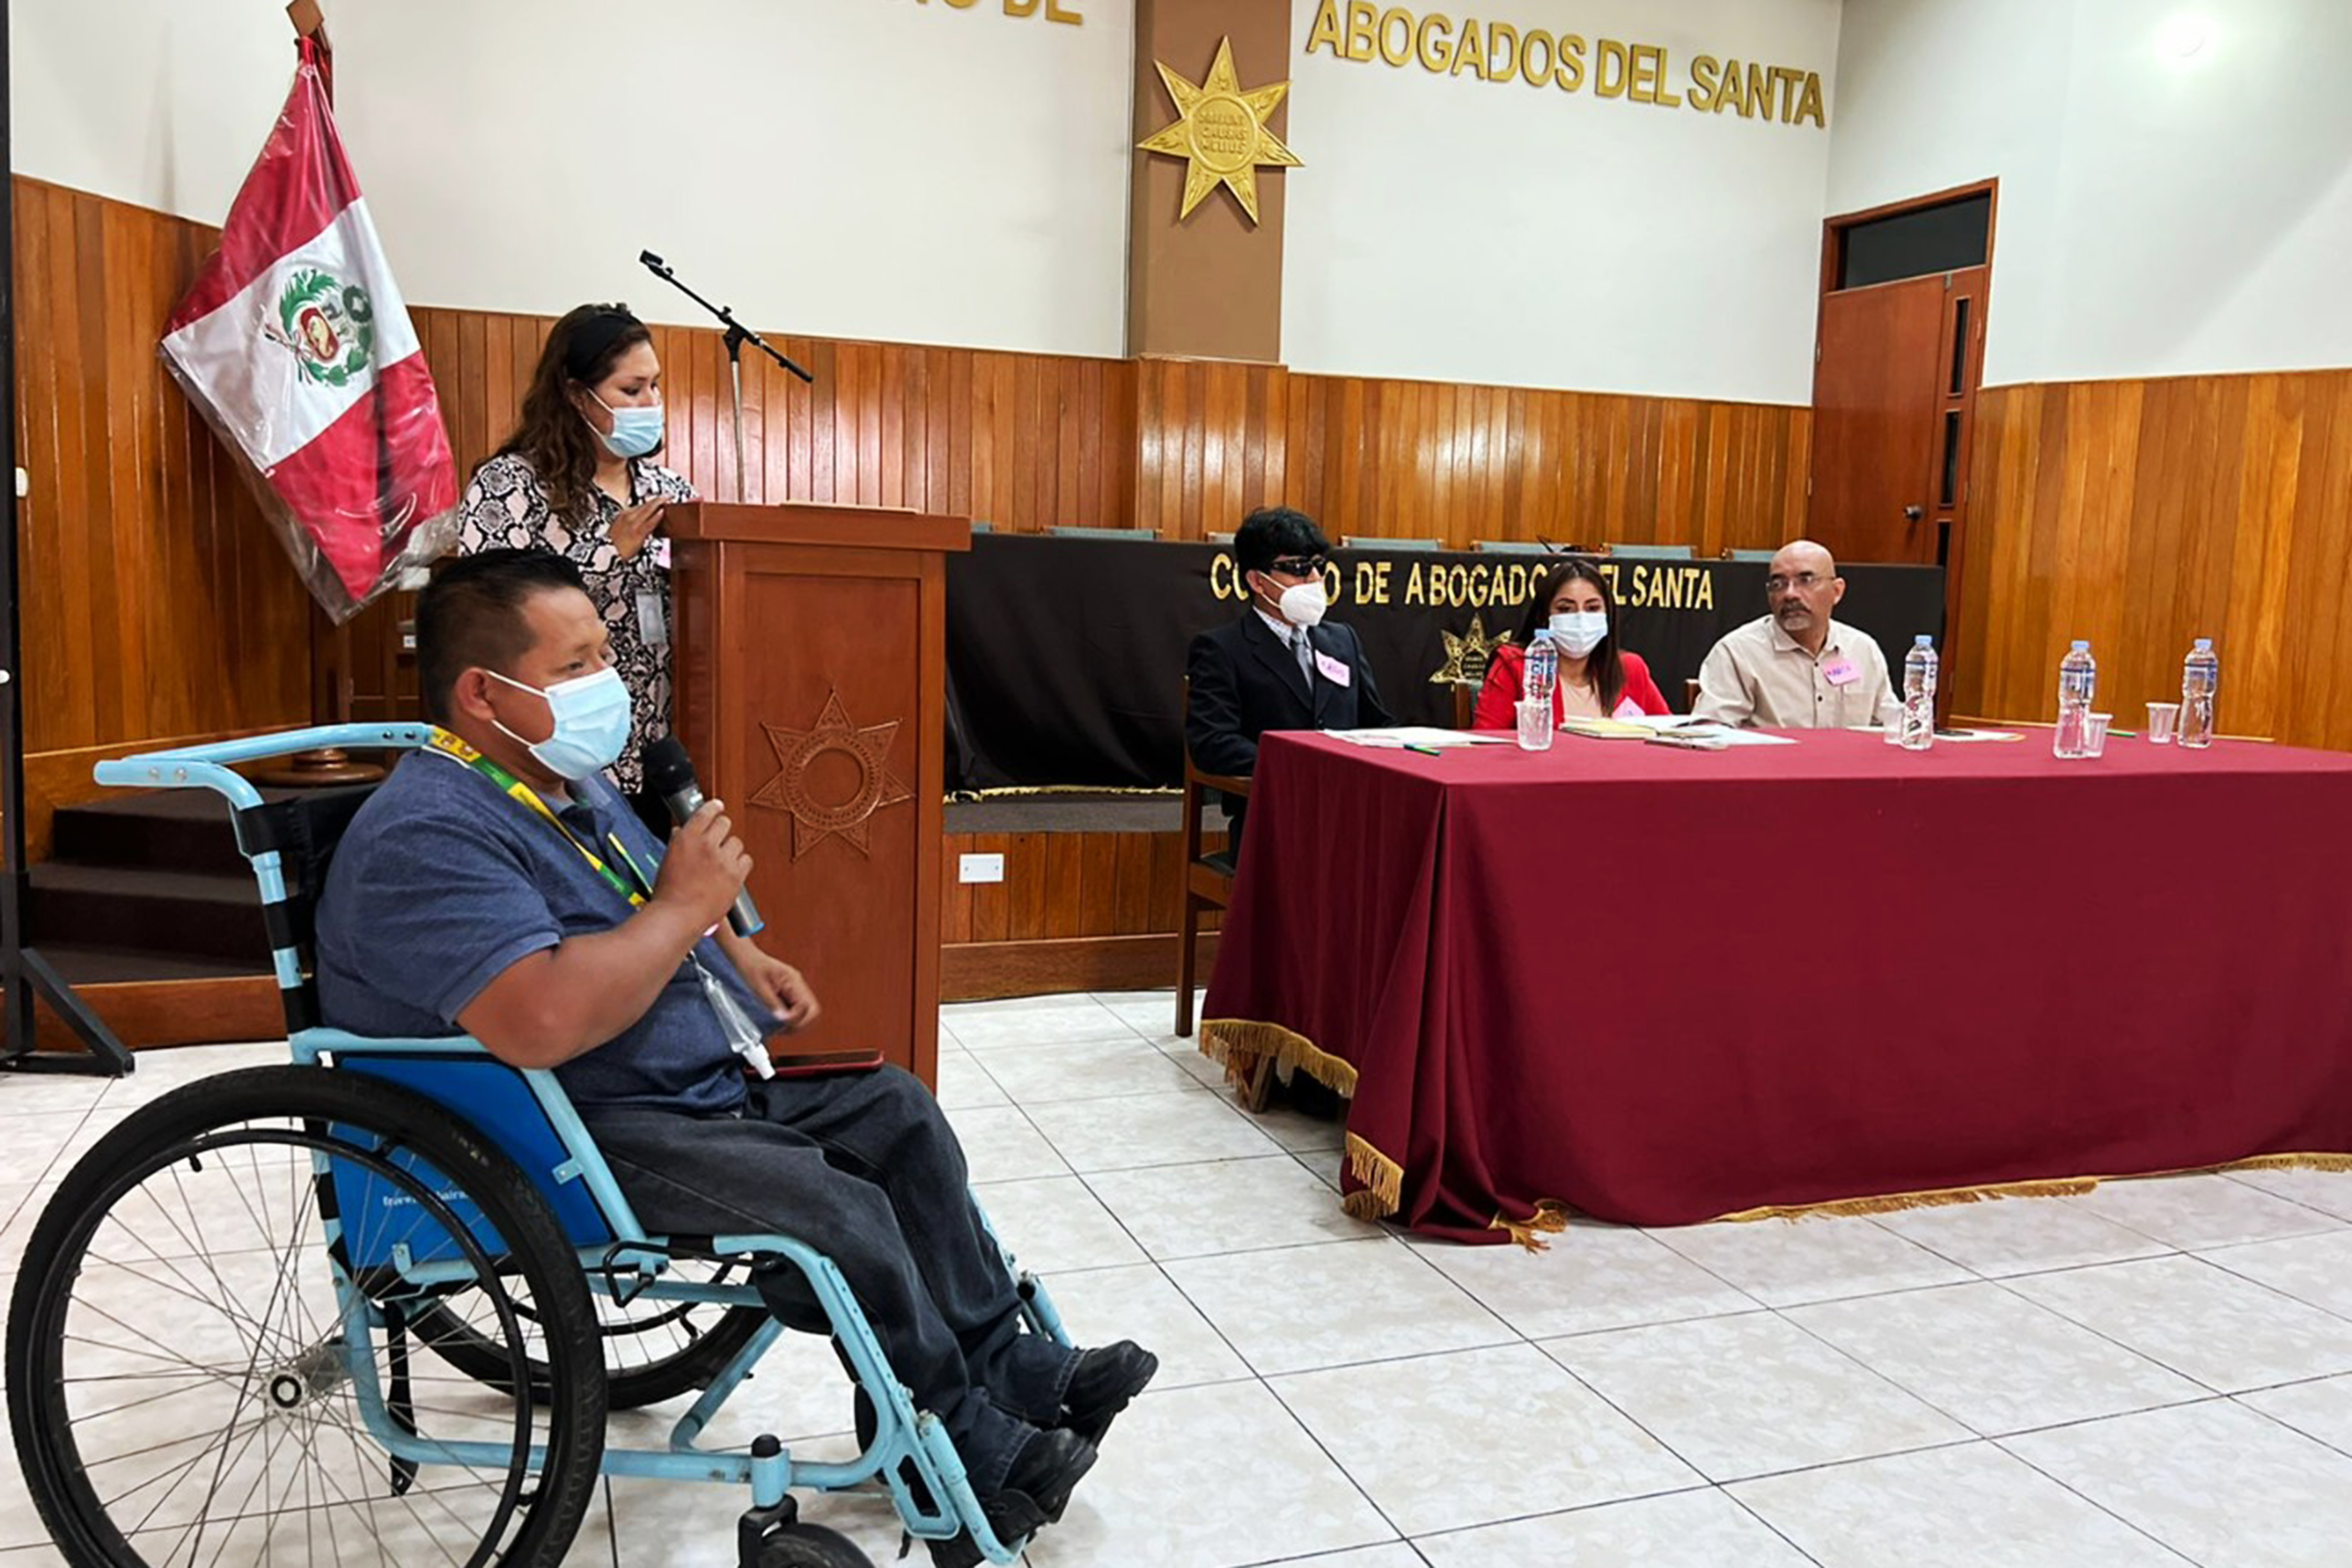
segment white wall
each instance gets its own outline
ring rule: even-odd
[[[1985,376],[1990,384],[2352,365],[2352,311],[2343,294],[2352,251],[2352,95],[2342,88],[2340,63],[2352,56],[2352,4],[2340,0],[1848,0],[1840,47],[1841,111],[1832,134],[1829,210],[1848,212],[1991,175],[2000,179]],[[2181,26],[2201,26],[2206,46],[2185,58],[2164,47]]]
[[[208,0],[8,0],[11,160],[14,171],[84,191],[217,224],[253,162],[289,89],[294,61],[293,35],[280,9],[271,4]]]
[[[1686,89],[1686,63],[1699,53],[1810,68],[1823,78],[1829,130],[1654,107],[1574,93],[1307,53],[1318,0],[1295,0],[1289,143],[1306,166],[1288,176],[1284,306],[1284,357],[1298,370],[1795,404],[1809,402],[1823,195],[1842,95],[1830,80],[1838,46],[1839,0],[1513,0],[1475,11],[1521,28],[1581,34],[1589,45],[1604,37],[1667,47],[1670,85]],[[1270,74],[1263,64],[1243,64],[1244,87]]]
[[[900,0],[331,0],[341,126],[406,295],[419,304],[552,313],[586,299],[624,298],[652,320],[695,321],[695,308],[636,266],[641,248],[659,252],[688,279],[761,329],[1097,355],[1122,353],[1132,8],[1127,0],[1063,0],[1083,26],[1007,16],[995,0],[967,7]],[[217,222],[285,94],[291,66],[290,31],[270,0],[11,0],[18,171]]]

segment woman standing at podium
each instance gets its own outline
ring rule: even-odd
[[[614,663],[634,696],[631,739],[613,770],[620,787],[661,838],[670,827],[663,805],[645,793],[640,763],[643,745],[670,731],[672,695],[668,541],[657,535],[667,503],[698,499],[686,479],[652,459],[665,438],[660,367],[648,329],[623,305],[587,304],[560,318],[542,349],[513,433],[475,472],[460,504],[458,550],[461,554],[499,547],[545,549],[565,556],[579,569],[609,633]]]

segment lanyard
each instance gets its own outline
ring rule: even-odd
[[[650,884],[617,836],[607,835],[607,843],[631,874],[626,879],[566,826],[535,790],[460,738],[436,726],[430,736],[429,746],[488,778],[511,798],[535,813],[575,848],[604,881],[635,908],[645,905]]]
[[[607,835],[607,843],[629,872],[634,887],[567,827],[532,788],[456,735],[436,726],[428,742],[429,747],[487,777],[511,798],[535,813],[565,838],[609,886],[626,898],[633,908],[644,906],[652,885],[617,835]],[[706,999],[729,1040],[730,1047],[745,1061],[747,1069],[762,1079],[774,1076],[761,1032],[698,955],[689,952],[687,961],[693,967]]]

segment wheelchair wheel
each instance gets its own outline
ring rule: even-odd
[[[767,1320],[765,1310],[639,1298],[625,1303],[592,1285],[590,1296],[602,1351],[610,1409],[627,1410],[654,1405],[708,1387]],[[445,1362],[467,1375],[506,1392],[513,1373],[511,1358],[492,1315],[468,1293],[457,1293],[436,1306],[426,1321],[435,1331],[433,1349]],[[530,1311],[520,1311],[532,1396],[544,1401],[550,1387],[546,1360],[539,1346],[540,1325]],[[740,1264],[683,1261],[672,1264],[669,1276],[708,1283],[729,1283],[741,1275]]]
[[[846,1538],[825,1527],[805,1523],[796,1523],[773,1531],[763,1540],[752,1568],[873,1568],[871,1559]]]
[[[558,1224],[523,1173],[436,1105],[404,1090],[316,1068],[286,1067],[226,1073],[173,1092],[125,1120],[71,1170],[38,1222],[25,1252],[6,1331],[6,1396],[20,1468],[51,1536],[76,1568],[213,1562],[557,1564],[591,1500],[601,1458],[606,1403],[585,1282]],[[557,1372],[544,1406],[440,1370],[419,1313],[441,1289],[471,1291],[520,1343],[522,1307],[558,1330],[540,1342]]]

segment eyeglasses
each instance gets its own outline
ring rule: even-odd
[[[1775,574],[1767,577],[1766,585],[1769,593],[1783,593],[1793,587],[1809,590],[1827,580],[1810,570],[1793,575]]]
[[[1269,570],[1285,575],[1301,577],[1318,576],[1324,574],[1328,558],[1321,556],[1300,556],[1279,559],[1270,563]]]

